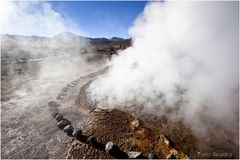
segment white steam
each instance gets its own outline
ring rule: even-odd
[[[75,23],[68,17],[64,17],[58,12],[53,9],[50,3],[41,1],[10,1],[4,0],[0,2],[0,17],[1,34],[13,34],[31,36],[31,35],[44,36],[50,37],[64,31],[70,31],[81,35],[85,34],[83,30]]]
[[[177,112],[176,116],[184,117],[187,122],[198,119],[200,112],[224,123],[229,124],[236,121],[238,114],[238,45],[238,2],[153,2],[148,4],[129,30],[129,32],[133,40],[133,46],[121,52],[110,62],[111,66],[108,74],[100,78],[90,86],[91,97],[106,107],[126,106],[137,105],[136,110],[143,106],[142,111],[151,112],[159,115],[174,108]]]

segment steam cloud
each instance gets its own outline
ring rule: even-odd
[[[6,34],[4,33],[32,36],[30,35],[44,36],[48,36],[46,37],[52,36],[64,31],[70,31],[82,35],[86,34],[81,28],[68,17],[64,17],[58,12],[52,8],[51,4],[47,2],[31,1],[15,1],[17,2],[4,0],[0,2],[0,15],[1,19],[0,22],[1,30],[1,34]]]
[[[174,110],[174,117],[184,118],[187,123],[194,123],[197,127],[201,113],[208,116],[231,128],[237,127],[238,117],[238,99],[239,95],[238,90],[238,61],[239,57],[238,52],[238,2],[152,2],[147,4],[143,12],[135,21],[129,32],[133,40],[133,45],[122,52],[110,62],[110,69],[107,75],[100,78],[91,85],[89,90],[91,94],[91,98],[95,100],[103,107],[129,107],[135,103],[134,111],[140,109],[144,112],[150,112],[159,115],[164,114],[168,111]]]
[[[28,106],[41,106],[41,104],[56,97],[56,95],[63,86],[70,81],[79,77],[79,76],[92,71],[103,62],[94,62],[90,63],[86,61],[86,57],[81,53],[84,48],[89,48],[89,44],[87,40],[76,35],[70,32],[62,32],[65,31],[70,31],[81,34],[81,29],[67,17],[66,19],[58,12],[53,9],[50,3],[46,2],[32,1],[0,1],[0,8],[1,44],[1,77],[11,77],[11,80],[2,87],[3,92],[6,97],[14,97],[15,95],[21,97],[21,99],[11,99],[3,105],[11,104],[13,101],[18,109],[22,111],[18,114],[25,114]],[[11,110],[12,114],[16,116],[15,110]],[[25,103],[27,98],[29,103]],[[37,35],[35,36],[28,36],[30,35]],[[38,37],[40,36],[47,36],[45,37]]]

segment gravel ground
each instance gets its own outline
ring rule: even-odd
[[[34,159],[38,159],[53,158],[61,152],[61,148],[65,147],[71,140],[64,132],[57,127],[57,122],[51,115],[48,104],[49,102],[54,100],[60,104],[59,110],[65,117],[71,121],[74,128],[80,128],[85,124],[88,119],[86,113],[80,110],[79,107],[75,107],[75,99],[82,85],[90,80],[95,76],[89,77],[83,75],[97,71],[103,67],[103,65],[97,64],[87,65],[71,70],[73,66],[60,66],[55,63],[50,64],[44,62],[40,62],[43,67],[38,76],[24,75],[17,75],[11,78],[2,79],[1,85],[4,90],[2,90],[1,113],[1,158],[6,159],[11,159],[16,158],[21,159],[25,159],[29,158]],[[64,72],[58,71],[64,68]],[[84,76],[84,77],[77,81],[78,78]],[[60,94],[61,98],[56,99]]]

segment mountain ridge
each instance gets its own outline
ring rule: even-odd
[[[1,34],[1,37],[18,38],[31,38],[48,39],[54,39],[58,38],[63,39],[84,39],[92,41],[119,41],[130,40],[130,38],[125,39],[120,37],[115,37],[115,36],[111,38],[99,37],[95,38],[91,37],[87,37],[83,36],[70,32],[61,32],[55,35],[50,37],[42,36],[31,35],[31,36],[22,35],[14,34]]]

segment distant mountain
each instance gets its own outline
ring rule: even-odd
[[[109,39],[105,38],[93,38],[80,36],[71,32],[62,32],[54,36],[50,37],[29,36],[16,35],[2,34],[1,37],[3,41],[7,40],[8,41],[19,41],[17,42],[26,41],[34,41],[36,42],[43,41],[46,43],[50,42],[63,43],[76,43],[84,41],[86,41],[92,44],[108,44],[120,42],[130,42],[130,39],[125,39],[117,37],[113,37]]]
[[[78,42],[83,40],[87,40],[87,38],[85,37],[80,36],[76,34],[69,32],[62,32],[50,38],[53,40],[55,40],[63,42]]]
[[[3,40],[7,39],[8,40],[15,40],[19,41],[24,40],[38,40],[49,39],[47,37],[33,36],[29,36],[15,35],[5,34],[1,34],[1,39]]]
[[[62,32],[58,34],[52,37],[52,38],[61,37],[78,37],[80,36],[71,32]]]
[[[125,39],[117,37],[113,37],[109,40],[116,41],[121,41]]]
[[[112,41],[123,41],[128,40],[130,39],[125,39],[117,37],[113,37],[109,39],[105,38],[93,38],[80,36],[71,32],[62,32],[58,34],[52,37],[52,38],[56,39],[57,37],[57,39],[68,40],[87,40],[93,43],[108,43]]]

